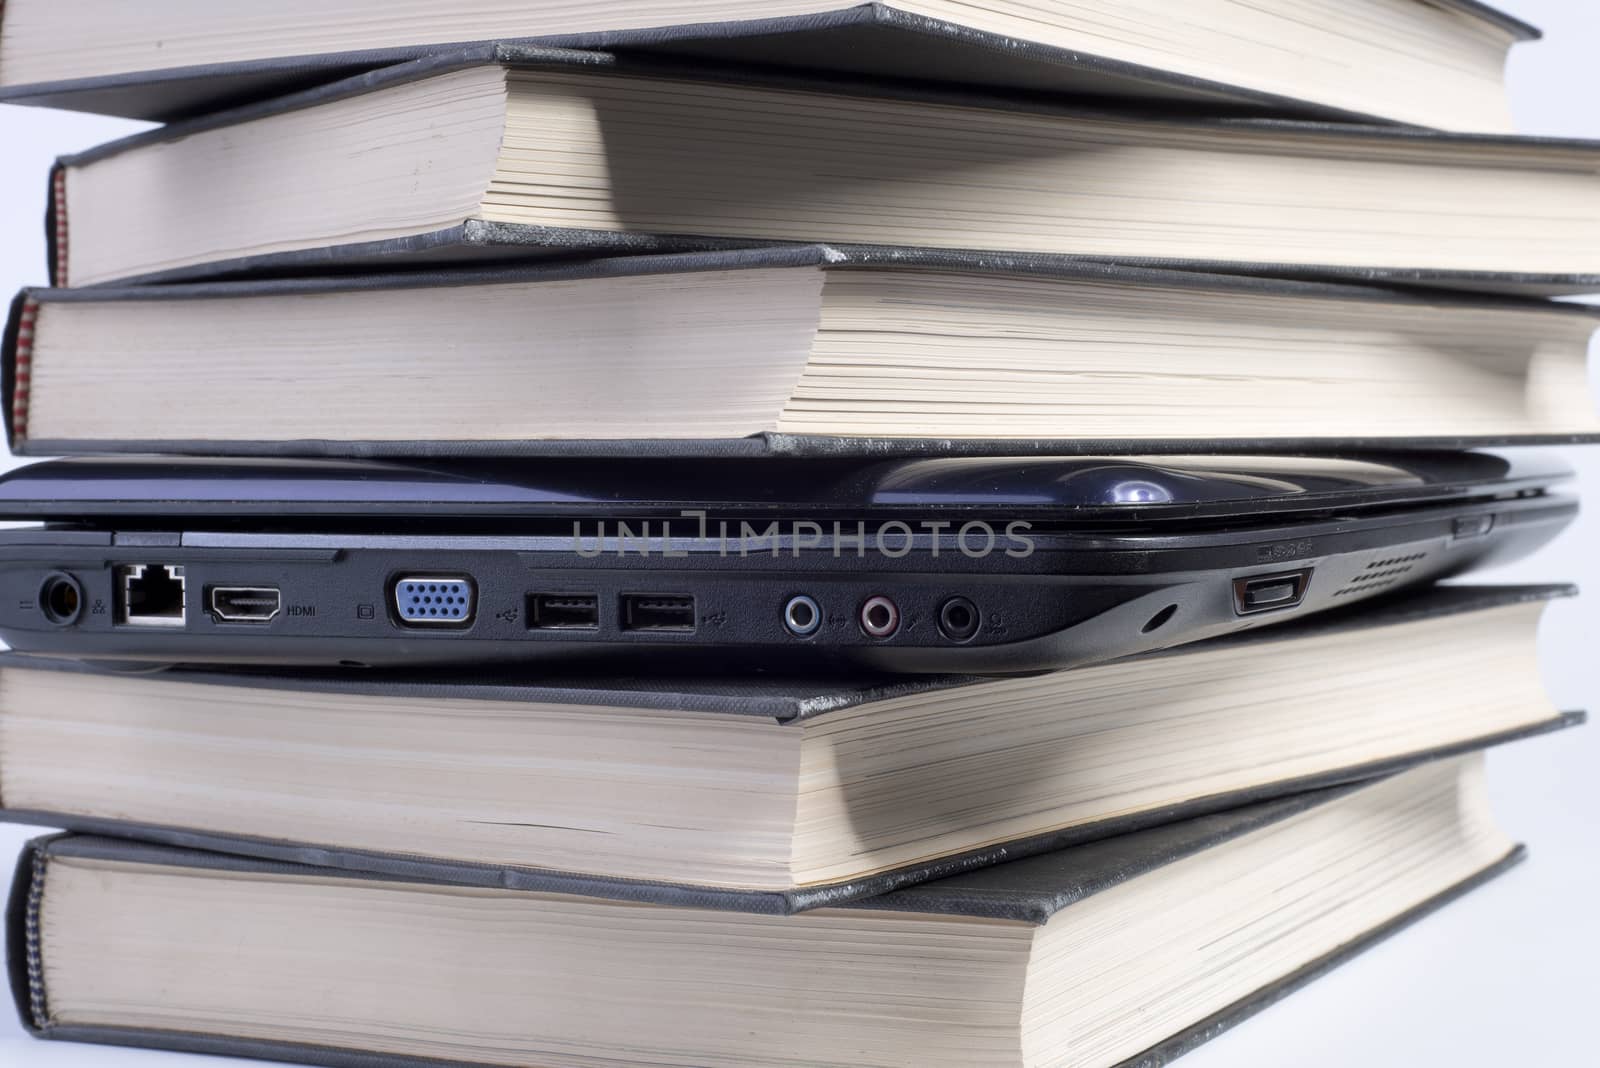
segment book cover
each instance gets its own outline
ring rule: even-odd
[[[596,875],[517,865],[467,862],[405,853],[336,848],[317,843],[235,835],[189,826],[150,824],[124,818],[21,807],[0,797],[2,820],[294,863],[483,887],[502,887],[755,913],[788,914],[851,901],[998,863],[1307,791],[1371,779],[1484,748],[1579,726],[1587,717],[1569,711],[1486,735],[1167,804],[895,867],[874,874],[776,890],[754,890]],[[573,709],[630,707],[768,721],[790,729],[891,702],[924,697],[946,700],[996,684],[991,680],[957,677],[894,679],[866,676],[828,681],[757,676],[699,676],[572,678],[537,681],[490,677],[467,683],[440,674],[238,671],[172,669],[157,679],[267,690],[278,694],[323,693],[379,698],[534,703]],[[1269,655],[1278,644],[1458,616],[1571,595],[1567,587],[1440,587],[1422,595],[1383,602],[1367,612],[1351,611],[1313,619],[1294,627],[1264,629],[1137,658],[1149,663],[1223,648]],[[0,670],[27,669],[116,677],[86,663],[0,655]]]
[[[254,456],[466,457],[471,456],[631,456],[643,454],[695,458],[742,456],[860,457],[1086,455],[1118,453],[1234,453],[1397,448],[1462,449],[1499,445],[1578,444],[1600,440],[1596,434],[1505,434],[1500,436],[1228,437],[1196,439],[1179,436],[1107,440],[1096,435],[1031,438],[989,438],[961,436],[849,436],[770,431],[747,437],[611,439],[606,438],[350,440],[313,438],[234,440],[145,437],[127,440],[42,434],[28,423],[34,391],[33,356],[41,308],[54,304],[184,303],[236,298],[362,294],[390,290],[460,288],[779,269],[837,272],[905,271],[1018,278],[1202,293],[1220,300],[1264,297],[1433,309],[1446,316],[1454,310],[1499,309],[1548,316],[1551,323],[1598,324],[1595,307],[1481,293],[1406,289],[1160,269],[1031,255],[1000,255],[908,248],[812,245],[608,257],[578,262],[437,268],[411,271],[138,286],[105,285],[81,288],[27,288],[15,296],[0,342],[0,408],[12,452],[21,455],[121,452]]]
[[[1382,121],[1382,117],[1293,96],[1262,91],[1107,56],[984,31],[900,9],[891,3],[862,3],[804,15],[705,22],[637,29],[531,36],[507,44],[624,51],[684,61],[777,66],[889,79],[982,85],[1009,91],[1088,98],[1122,99],[1180,108],[1296,115],[1342,121]],[[195,65],[14,85],[0,89],[0,101],[62,108],[164,122],[175,121],[423,57],[471,42],[378,48]],[[1538,39],[1539,30],[1475,0],[1436,0],[1514,42]]]
[[[1255,134],[1294,137],[1319,156],[1361,143],[1410,146],[1423,150],[1463,148],[1502,149],[1564,156],[1600,154],[1600,144],[1581,140],[1440,132],[1406,127],[1098,109],[915,84],[854,81],[764,69],[694,66],[618,54],[496,44],[421,59],[285,96],[199,117],[62,158],[51,175],[47,224],[51,274],[57,285],[71,284],[72,225],[66,210],[67,169],[103,162],[131,150],[348,99],[442,75],[494,65],[527,72],[580,73],[675,80],[701,84],[826,93],[872,100],[988,108],[1003,113],[1178,123],[1194,134],[1247,137]],[[577,255],[629,255],[755,247],[773,242],[735,237],[486,221],[474,218],[443,228],[394,238],[223,258],[201,264],[161,269],[119,279],[131,283],[166,283],[238,276],[300,274],[380,266],[389,267]],[[1580,294],[1600,290],[1600,274],[1589,272],[1538,272],[1216,259],[1171,256],[1071,254],[1051,252],[1047,257],[1183,270],[1397,286],[1427,286],[1541,296]]]
[[[355,887],[376,882],[403,893],[409,885],[425,890],[430,881],[414,876],[391,879],[297,864],[255,860],[128,840],[68,835],[35,840],[18,862],[7,914],[10,978],[16,1007],[25,1027],[38,1038],[305,1062],[342,1068],[355,1065],[418,1068],[477,1063],[462,1059],[443,1060],[276,1039],[229,1037],[216,1022],[184,1030],[61,1021],[53,1008],[50,961],[54,942],[71,933],[58,918],[48,931],[41,917],[50,906],[54,865],[111,865],[122,871],[169,872],[176,887],[184,876],[291,883],[306,880]],[[1040,930],[1088,903],[1213,851],[1242,845],[1355,800],[1369,790],[1386,795],[1411,787],[1395,778],[1374,784],[1318,791],[1026,859],[849,904],[831,914],[840,917],[888,914],[1022,925]],[[1521,845],[1471,863],[1472,870],[1342,942],[1122,1061],[1122,1068],[1155,1068],[1215,1037],[1367,949],[1518,864],[1526,855]],[[784,926],[768,932],[768,939],[781,938]]]

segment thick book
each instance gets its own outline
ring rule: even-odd
[[[772,452],[1062,451],[1146,450],[1168,442],[1191,448],[1504,444],[1588,440],[1600,429],[1586,373],[1597,309],[1578,304],[1277,281],[955,253],[801,247],[615,258],[585,264],[149,287],[24,290],[15,302],[3,349],[11,447],[16,453],[131,452],[394,454],[474,449],[523,454],[586,444],[647,440],[658,453],[736,452],[741,438]],[[301,403],[315,396],[342,397],[338,405]]]
[[[1512,129],[1504,78],[1507,51],[1517,42],[1538,37],[1538,30],[1474,0],[1300,0],[1291,7],[1238,0],[1140,0],[1048,0],[1038,3],[914,0],[850,5],[847,0],[764,0],[759,4],[706,0],[589,0],[585,2],[463,0],[444,6],[376,0],[284,0],[243,13],[232,5],[170,0],[76,2],[9,0],[0,11],[0,101],[41,104],[165,121],[403,61],[463,42],[521,38],[526,43],[626,50],[694,61],[734,62],[1197,107],[1392,121],[1457,130],[1503,132]]]
[[[824,243],[1012,252],[1259,274],[1562,292],[1600,289],[1600,143],[1376,127],[1076,109],[1019,99],[751,71],[663,65],[600,53],[490,47],[417,62],[125,139],[60,161],[52,176],[52,277],[57,285],[190,279],[234,272],[405,264],[480,256],[688,250],[729,244]]]
[[[1301,790],[1345,782],[1576,724],[1582,716],[1557,714],[1540,686],[1535,632],[1546,599],[1566,588],[1449,588],[1375,608],[1191,646],[1180,652],[1029,678],[896,681],[655,677],[527,683],[342,673],[107,673],[63,661],[8,657],[0,668],[0,812],[7,820],[297,862],[462,883],[680,903],[731,911],[790,913],[863,897],[950,873]]]
[[[366,1068],[496,1064],[817,1066],[959,1068],[1156,1066],[1168,1062],[1514,864],[1524,855],[1489,812],[1481,758],[1468,756],[1365,785],[1305,795],[1011,863],[803,916],[757,916],[402,880],[98,838],[60,837],[33,842],[18,867],[8,916],[12,984],[24,1025],[39,1037]]]

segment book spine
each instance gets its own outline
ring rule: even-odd
[[[47,1028],[49,1019],[45,993],[42,957],[41,914],[46,876],[47,860],[43,851],[32,854],[32,873],[27,892],[24,919],[24,965],[28,987],[28,1014],[34,1028],[41,1031]]]
[[[31,386],[31,362],[38,315],[38,304],[29,290],[22,290],[12,301],[0,345],[0,377],[3,381],[3,390],[0,394],[0,415],[3,419],[6,439],[13,453],[22,454],[26,452],[27,427]]]
[[[6,909],[6,933],[8,976],[15,1006],[22,1026],[31,1033],[41,1035],[48,1029],[49,1019],[44,980],[40,918],[46,881],[49,843],[62,836],[55,835],[28,842],[19,856]]]
[[[67,187],[67,168],[58,160],[50,171],[46,218],[47,266],[52,284],[59,288],[69,285],[69,228],[66,191]]]

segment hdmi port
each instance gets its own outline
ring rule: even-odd
[[[624,595],[622,599],[622,630],[629,631],[672,632],[694,632],[696,624],[695,599],[690,596],[645,594],[647,595]]]
[[[207,607],[210,614],[220,622],[265,624],[280,614],[282,604],[280,591],[275,587],[209,587],[207,591]]]

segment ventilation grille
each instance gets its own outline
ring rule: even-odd
[[[1372,593],[1386,589],[1399,583],[1403,577],[1415,570],[1418,563],[1426,559],[1430,553],[1421,552],[1405,556],[1389,557],[1371,562],[1343,588],[1337,591],[1333,596],[1338,597]]]

